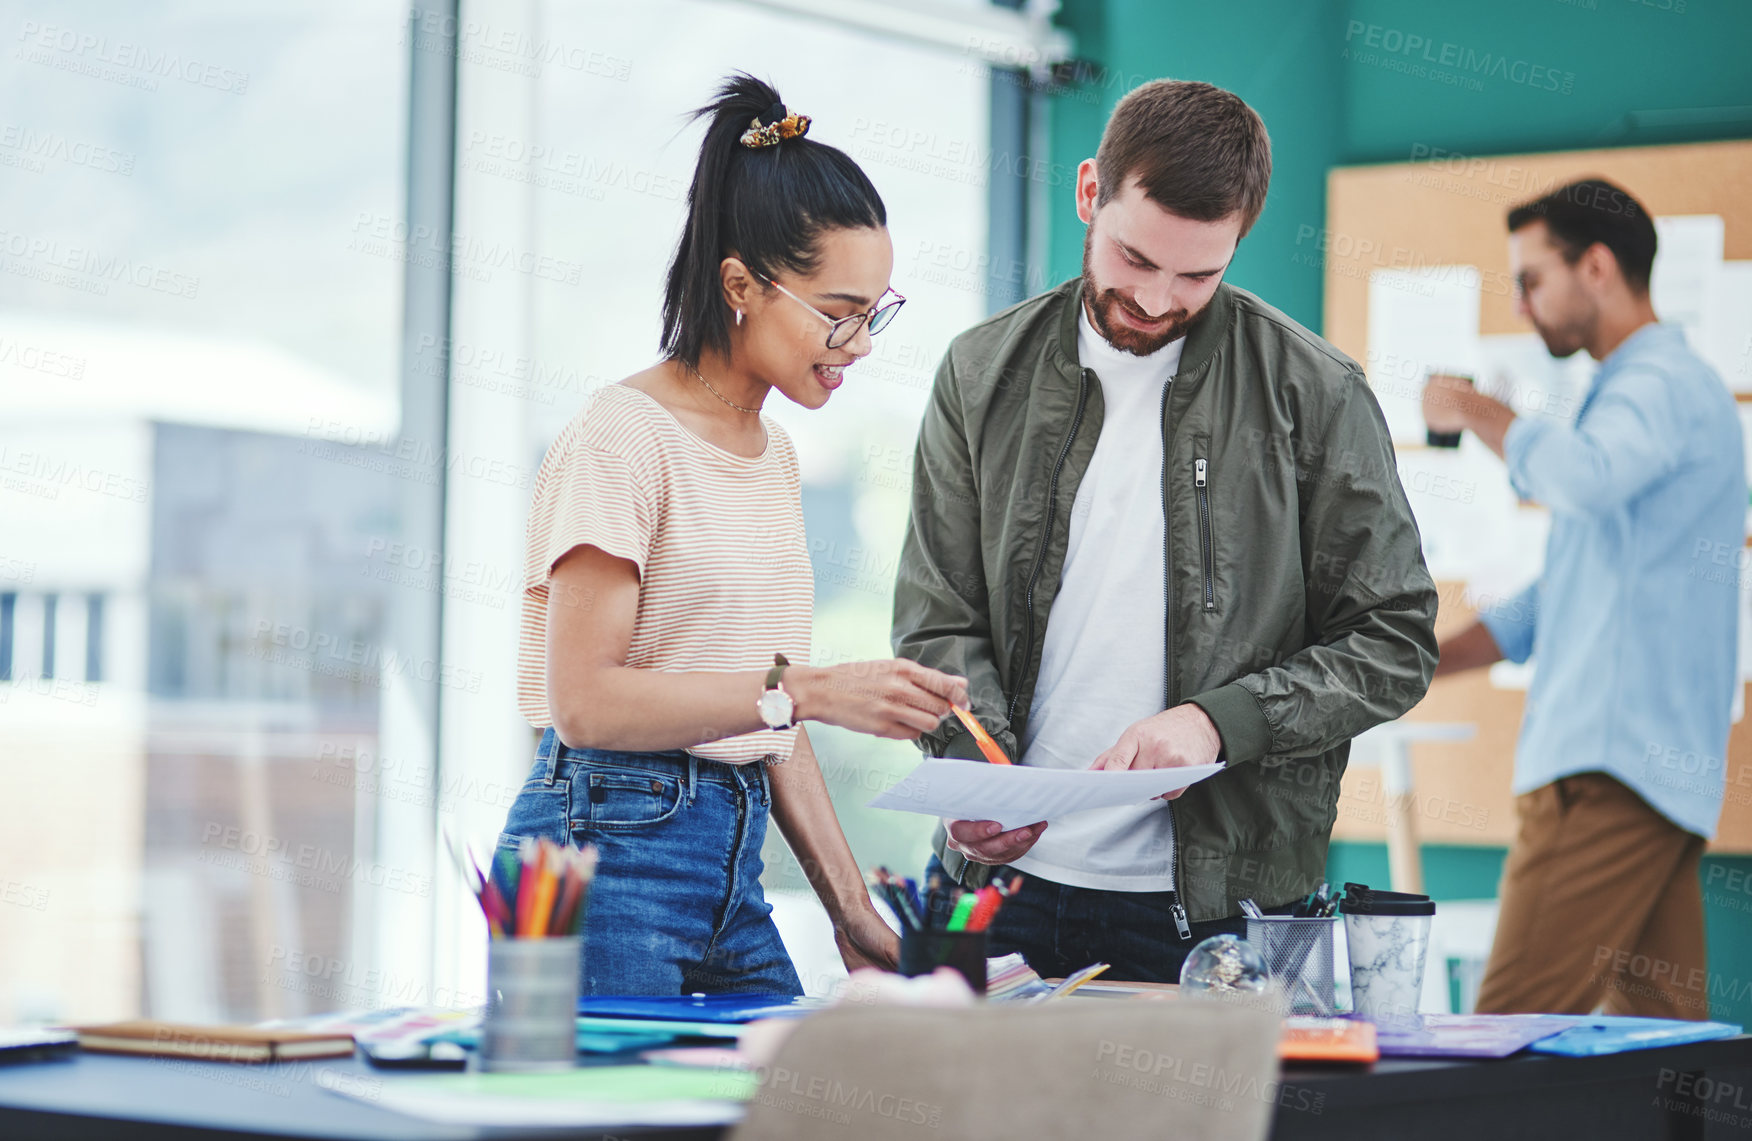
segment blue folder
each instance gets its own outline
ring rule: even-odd
[[[722,995],[626,996],[591,996],[580,998],[577,1012],[583,1016],[651,1021],[679,1021],[717,1023],[743,1023],[765,1018],[801,1016],[825,1005],[826,999],[788,996],[781,994],[730,994]]]
[[[1579,1024],[1530,1045],[1531,1052],[1563,1056],[1584,1057],[1735,1037],[1743,1031],[1741,1026],[1721,1023],[1615,1016],[1589,1016]]]

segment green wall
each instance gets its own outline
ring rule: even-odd
[[[1227,0],[1220,4],[1167,0],[1064,0],[1060,21],[1076,35],[1079,55],[1103,67],[1100,80],[1049,98],[1051,160],[1061,170],[1093,155],[1106,117],[1120,96],[1140,81],[1162,77],[1204,80],[1237,92],[1261,114],[1273,139],[1274,177],[1265,213],[1238,251],[1228,278],[1319,331],[1323,268],[1312,235],[1324,226],[1326,172],[1335,165],[1406,161],[1446,153],[1481,155],[1752,137],[1752,2],[1726,0],[1478,0],[1467,5],[1416,0]],[[1752,1026],[1752,857],[1709,857],[1702,870],[1715,1016]],[[1439,900],[1494,896],[1503,850],[1431,846],[1425,854],[1426,880]],[[1078,273],[1083,232],[1066,185],[1050,190],[1046,253],[1052,281]],[[1385,883],[1387,858],[1381,844],[1333,844],[1330,879]]]
[[[1220,4],[1167,0],[1065,0],[1060,21],[1076,35],[1079,55],[1102,65],[1102,78],[1049,99],[1051,159],[1062,170],[1093,154],[1107,114],[1125,91],[1147,79],[1169,77],[1209,81],[1241,95],[1261,114],[1273,139],[1274,176],[1265,214],[1239,250],[1228,277],[1318,331],[1323,271],[1313,235],[1324,225],[1326,172],[1335,165],[1404,161],[1444,152],[1474,155],[1752,137],[1752,3],[1734,0],[1488,0],[1459,4],[1414,0],[1227,0]],[[1052,189],[1047,240],[1049,281],[1074,275],[1080,264],[1082,231],[1067,186]]]
[[[1123,93],[1142,82],[1159,77],[1196,78],[1237,92],[1262,115],[1273,140],[1274,174],[1264,214],[1238,250],[1227,279],[1259,293],[1294,317],[1317,328],[1322,281],[1314,242],[1295,243],[1297,227],[1323,225],[1325,171],[1340,151],[1343,106],[1338,55],[1316,47],[1335,41],[1344,28],[1334,9],[1318,2],[1174,4],[1153,0],[1111,0],[1105,3],[1069,1],[1062,21],[1075,33],[1080,56],[1099,62],[1106,73],[1098,81],[1052,98],[1050,134],[1055,164],[1068,168],[1093,155],[1107,116]],[[1079,273],[1083,231],[1067,186],[1050,205],[1049,281]]]

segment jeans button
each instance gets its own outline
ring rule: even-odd
[[[650,783],[652,794],[660,794],[662,790],[662,784],[660,780],[653,778]]]

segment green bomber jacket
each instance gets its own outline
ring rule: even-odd
[[[1434,589],[1382,413],[1357,364],[1245,290],[1223,283],[1191,329],[1160,409],[1165,455],[1161,493],[1166,522],[1166,708],[1193,701],[1207,713],[1221,736],[1226,769],[1164,805],[1174,814],[1176,917],[1202,921],[1234,916],[1243,897],[1271,907],[1305,895],[1322,879],[1350,739],[1371,726],[1400,716],[1425,694],[1436,662]],[[891,640],[896,654],[969,679],[971,710],[1013,758],[1018,757],[1038,676],[1044,637],[1066,554],[1072,504],[1103,424],[1101,379],[1078,362],[1076,329],[1082,282],[1075,279],[985,320],[954,339],[935,377],[914,456],[911,513],[897,577]],[[929,755],[981,759],[971,735],[950,718],[920,742]],[[965,883],[982,883],[990,871],[947,849],[939,826],[935,843],[949,873]],[[1111,742],[1091,742],[1091,759]]]

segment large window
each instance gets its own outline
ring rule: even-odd
[[[905,311],[822,412],[771,404],[799,446],[817,587],[816,660],[884,657],[915,428],[946,341],[985,312],[990,73],[974,51],[915,43],[763,4],[700,0],[463,2],[459,20],[385,0],[104,5],[23,0],[0,23],[10,57],[0,83],[0,680],[0,1023],[128,1017],[241,1020],[390,1005],[478,1002],[484,934],[439,852],[440,833],[490,843],[529,764],[535,737],[516,712],[513,668],[524,528],[534,471],[547,445],[591,391],[655,360],[661,276],[678,230],[699,135],[684,118],[734,68],[772,79],[826,140],[860,160],[886,199]],[[862,807],[916,760],[915,748],[817,728],[813,735],[859,860],[911,866],[924,856],[928,824]],[[808,890],[774,833],[767,880],[775,894]],[[454,158],[421,147],[454,114]],[[450,304],[429,287],[449,261]],[[452,234],[438,205],[455,179]]]
[[[452,449],[502,458],[526,476],[590,390],[641,370],[656,361],[662,277],[682,221],[700,134],[685,118],[731,70],[743,69],[774,83],[792,107],[814,117],[810,137],[839,146],[861,163],[885,199],[895,251],[893,283],[909,303],[824,409],[810,413],[774,395],[766,406],[796,441],[803,467],[805,520],[816,576],[815,659],[827,662],[886,656],[893,584],[906,514],[914,437],[932,377],[949,339],[984,315],[987,183],[993,168],[987,121],[989,69],[967,52],[909,44],[756,5],[695,0],[650,0],[634,5],[545,0],[511,7],[464,4],[457,138],[457,244],[451,390]],[[483,693],[450,703],[443,756],[451,778],[480,794],[453,798],[455,831],[488,838],[504,819],[497,793],[526,774],[535,742],[511,704],[516,600],[450,607],[446,613],[446,653],[484,669]],[[863,806],[918,761],[917,747],[811,726],[840,816],[861,862],[916,866],[928,851],[929,822]],[[452,481],[447,542],[453,562],[492,570],[517,566],[530,495],[526,479]],[[766,854],[768,892],[807,892],[807,885],[774,829]],[[528,249],[540,255],[527,272],[506,272],[506,254]]]
[[[370,575],[370,555],[396,528],[394,485],[359,464],[362,434],[394,431],[402,266],[362,247],[359,220],[397,214],[403,197],[407,71],[403,5],[372,0],[234,5],[25,3],[8,7],[0,150],[0,684],[0,1020],[105,1018],[146,1012],[181,1018],[266,1017],[348,1004],[350,995],[314,993],[297,969],[305,959],[350,963],[355,914],[385,878],[356,846],[352,757],[376,753],[382,686],[379,666],[351,648],[380,646],[387,586]]]

